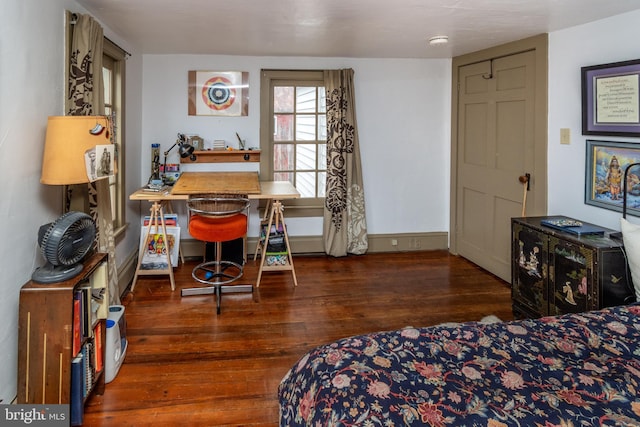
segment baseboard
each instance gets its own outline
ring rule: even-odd
[[[120,297],[123,297],[128,288],[132,282],[133,278],[135,274],[135,270],[137,266],[138,253],[137,249],[131,253],[127,257],[122,265],[118,267],[118,286],[120,293]]]
[[[448,232],[429,232],[427,233],[410,233],[379,235],[368,235],[369,248],[368,253],[423,251],[426,250],[444,250],[448,249]],[[291,251],[295,254],[324,253],[324,245],[322,240],[322,236],[290,236]],[[202,257],[204,253],[204,243],[194,239],[181,239],[181,250],[184,257],[189,258]],[[254,254],[257,243],[257,237],[247,239],[247,251],[250,256]]]

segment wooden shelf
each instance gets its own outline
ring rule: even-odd
[[[18,383],[17,404],[73,404],[82,401],[77,415],[71,425],[81,424],[84,403],[91,393],[103,394],[105,386],[106,346],[106,320],[108,316],[108,255],[103,253],[97,253],[84,260],[82,273],[63,282],[42,284],[30,281],[21,288],[18,325]],[[72,360],[82,354],[87,364],[79,381],[89,381],[86,392],[72,385]],[[102,290],[102,299],[94,298],[93,292]]]
[[[189,157],[180,159],[181,163],[226,163],[237,162],[241,163],[248,162],[259,162],[261,150],[208,150],[206,151],[194,151],[194,155],[196,156],[196,160],[191,160]]]

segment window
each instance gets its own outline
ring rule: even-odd
[[[116,156],[116,164],[117,172],[114,176],[109,178],[110,197],[112,202],[112,214],[114,229],[116,233],[116,237],[121,234],[126,225],[125,214],[125,202],[124,185],[125,181],[124,144],[124,76],[126,52],[105,38],[103,45],[103,67],[102,72],[104,87],[105,114],[112,119],[114,127],[114,140]]]
[[[261,175],[268,179],[288,181],[294,184],[301,195],[301,199],[286,203],[290,206],[304,207],[314,209],[304,215],[321,215],[325,193],[326,171],[326,122],[325,91],[322,71],[305,71],[263,70],[261,86]]]

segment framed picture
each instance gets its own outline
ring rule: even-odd
[[[188,71],[188,114],[199,116],[248,116],[248,72],[222,71]]]
[[[582,67],[582,131],[584,135],[640,136],[640,60],[627,61],[586,67]]]
[[[155,226],[152,226],[150,232],[149,239],[143,252],[141,267],[142,270],[163,270],[168,268],[166,255],[168,249],[172,266],[177,268],[178,264],[180,239],[180,226],[166,226],[167,236],[165,241],[162,234],[157,234]],[[141,249],[145,244],[146,226],[142,226],[140,241]]]
[[[586,167],[586,180],[585,203],[607,209],[622,212],[623,202],[623,176],[626,169],[632,163],[640,162],[640,144],[592,140],[587,140]],[[627,175],[627,213],[636,216],[640,216],[640,164],[632,168]]]

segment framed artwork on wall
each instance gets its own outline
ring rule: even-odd
[[[593,140],[587,140],[585,204],[591,205],[615,211],[622,212],[623,202],[623,176],[626,168],[633,163],[640,162],[640,144]],[[636,216],[640,216],[640,167],[633,167],[627,175],[627,213]]]
[[[640,60],[633,60],[585,67],[581,67],[582,82],[582,134],[590,135],[640,136]]]
[[[199,116],[248,116],[248,72],[224,71],[188,71],[188,114]]]

